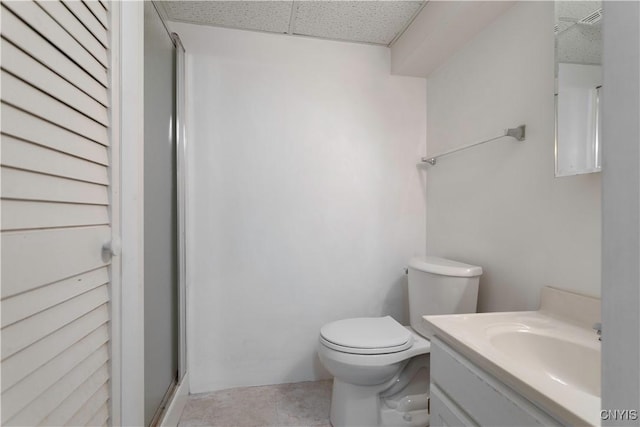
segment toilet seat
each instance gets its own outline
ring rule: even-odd
[[[409,330],[389,316],[383,317],[344,319],[327,324],[320,329],[320,340],[323,345],[336,351],[353,354],[372,355],[394,353],[406,350],[413,345],[413,336]]]

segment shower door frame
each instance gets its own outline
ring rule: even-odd
[[[187,372],[186,311],[187,291],[187,272],[186,217],[187,198],[186,175],[187,157],[186,126],[185,122],[186,112],[186,81],[185,77],[186,65],[185,58],[186,52],[178,34],[172,31],[171,35],[176,51],[176,144],[177,184],[178,260],[178,339],[179,344],[178,355],[178,385],[182,382]]]
[[[112,91],[110,116],[112,121],[111,156],[116,160],[110,192],[115,217],[119,220],[119,227],[113,229],[114,239],[120,238],[122,255],[114,258],[111,284],[111,390],[110,425],[144,425],[144,199],[144,158],[143,154],[144,130],[144,63],[144,2],[114,2],[110,8],[112,35],[110,42]],[[187,196],[186,185],[186,140],[185,117],[186,105],[185,68],[185,49],[176,34],[170,34],[176,49],[176,127],[178,220],[178,345],[178,379],[176,388],[159,423],[161,425],[179,412],[186,401],[189,385],[187,355],[186,302],[187,298],[186,239]],[[162,8],[158,8],[160,17],[165,20]]]
[[[178,271],[177,278],[177,303],[178,307],[177,326],[177,377],[174,382],[169,388],[156,413],[152,419],[151,426],[177,424],[179,420],[174,418],[180,415],[185,404],[189,389],[187,373],[186,332],[186,195],[186,131],[185,120],[186,98],[185,75],[185,50],[178,34],[170,30],[164,8],[154,0],[150,2],[161,21],[174,49],[175,66],[174,73],[175,94],[174,98],[175,106],[175,149],[176,169],[175,173],[176,191],[176,212],[177,232],[176,241]]]

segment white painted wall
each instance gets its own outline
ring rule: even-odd
[[[427,76],[457,51],[476,36],[480,31],[513,5],[516,1],[488,1],[477,0],[473,1],[431,1],[426,4],[403,34],[394,42],[391,48],[391,69],[393,74],[422,77]]]
[[[448,257],[483,266],[479,295],[479,311],[537,309],[541,287],[549,285],[597,296],[600,292],[600,173],[554,179],[554,77],[553,2],[518,2],[433,73],[427,83],[428,125],[427,152],[433,154],[499,135],[504,128],[527,124],[527,140],[521,143],[507,138],[441,159],[437,165],[429,169],[427,179],[427,251],[432,254]]]
[[[188,54],[188,86],[189,214],[188,218],[189,294],[189,362],[192,393],[238,386],[300,381],[328,377],[315,355],[319,329],[326,322],[347,317],[389,315],[406,322],[406,281],[403,270],[411,256],[424,253],[425,227],[424,172],[415,165],[425,149],[426,127],[425,79],[390,76],[390,52],[386,48],[172,23],[182,39]]]
[[[604,2],[604,45],[603,64],[604,77],[603,116],[603,141],[609,142],[603,145],[603,266],[602,319],[603,326],[602,349],[602,409],[613,410],[640,410],[640,285],[640,125],[638,121],[640,110],[640,8],[639,2]],[[640,425],[638,419],[610,416],[602,424],[607,426]]]

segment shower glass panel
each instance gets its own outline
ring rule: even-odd
[[[144,10],[144,192],[144,283],[145,373],[145,425],[156,424],[178,381],[179,342],[178,240],[177,217],[178,213],[177,198],[176,123],[176,55],[173,41],[152,2],[145,2]]]

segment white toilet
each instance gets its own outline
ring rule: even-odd
[[[417,257],[410,260],[408,278],[410,325],[405,327],[390,317],[358,318],[339,320],[325,325],[321,328],[318,352],[320,360],[334,377],[330,419],[333,427],[354,426],[426,426],[429,422],[428,408],[429,386],[429,358],[431,333],[422,322],[422,315],[469,313],[476,311],[478,283],[483,268],[436,257]]]

